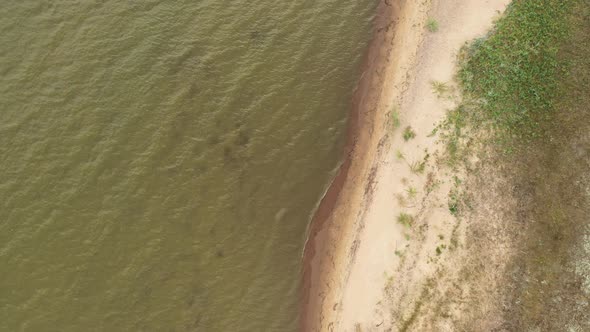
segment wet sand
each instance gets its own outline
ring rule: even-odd
[[[353,94],[352,109],[348,122],[347,139],[343,161],[336,175],[321,201],[310,224],[308,240],[305,246],[302,285],[302,314],[300,320],[301,330],[306,331],[316,330],[319,322],[323,321],[322,307],[326,301],[326,280],[329,280],[337,259],[336,255],[340,250],[342,232],[350,228],[348,220],[342,220],[335,217],[349,213],[348,209],[354,207],[340,204],[354,198],[369,184],[365,178],[372,157],[376,152],[376,140],[383,139],[382,132],[387,115],[383,95],[387,93],[387,71],[391,71],[395,62],[392,56],[394,43],[392,42],[403,4],[397,0],[381,1],[378,6],[373,29],[373,37],[363,60],[361,78]]]

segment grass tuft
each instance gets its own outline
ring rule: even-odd
[[[403,134],[402,136],[404,140],[406,142],[416,137],[416,133],[415,132],[411,127],[412,126],[408,126],[404,129]]]
[[[414,221],[414,217],[410,214],[402,212],[402,213],[399,214],[397,218],[397,222],[408,228],[410,228],[412,225]]]
[[[436,94],[438,98],[441,98],[445,96],[449,91],[450,90],[448,85],[444,82],[438,81],[431,81],[431,85],[432,91]]]
[[[426,25],[427,30],[431,32],[436,32],[439,30],[439,26],[438,22],[434,19],[432,18],[428,18]]]
[[[423,174],[425,170],[426,164],[424,161],[415,161],[409,165],[412,172],[416,174]]]
[[[541,136],[540,124],[554,109],[554,100],[557,95],[558,75],[564,68],[558,59],[558,41],[567,37],[567,13],[573,0],[556,0],[534,1],[514,1],[509,7],[505,16],[497,22],[495,31],[486,37],[478,39],[462,52],[461,64],[458,76],[466,97],[476,104],[479,116],[477,121],[486,122],[495,133],[497,142],[508,145],[513,141],[529,140]]]
[[[430,155],[427,151],[422,161],[416,161],[410,164],[410,169],[413,173],[418,174],[423,174],[426,168],[426,166],[430,157]]]
[[[405,156],[404,155],[401,151],[402,150],[397,149],[399,150],[396,150],[396,158],[399,160],[405,160]]]
[[[417,195],[417,189],[415,187],[411,186],[407,189],[406,190],[407,195],[410,199],[414,199]]]

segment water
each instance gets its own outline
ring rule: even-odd
[[[0,6],[0,268],[0,331],[293,331],[297,326],[300,261],[309,219],[339,160],[351,94],[358,75],[359,60],[367,43],[375,1],[350,0],[286,1],[257,0],[213,1],[58,1],[8,0]]]

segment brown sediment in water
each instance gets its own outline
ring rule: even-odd
[[[334,216],[336,208],[342,204],[351,203],[343,196],[352,196],[355,191],[364,190],[365,182],[363,176],[371,164],[371,156],[377,148],[379,137],[378,130],[383,124],[378,121],[383,112],[378,112],[386,82],[384,72],[391,61],[391,57],[395,25],[405,1],[381,0],[378,5],[373,27],[372,39],[364,56],[361,67],[362,74],[353,95],[351,112],[348,121],[347,135],[343,161],[337,173],[315,212],[310,225],[303,257],[300,327],[300,331],[316,331],[322,322],[321,311],[331,267],[327,265],[335,265],[334,258],[338,251],[339,234],[346,229],[348,225],[342,225],[343,220],[338,220]]]

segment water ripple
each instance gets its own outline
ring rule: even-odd
[[[0,331],[45,330],[49,325],[60,331],[198,330],[207,331],[287,331],[296,329],[299,261],[309,217],[338,160],[346,116],[360,58],[368,38],[374,2],[325,0],[276,2],[264,0],[223,2],[210,0],[172,2],[167,1],[85,1],[75,5],[65,2],[9,1],[0,8],[0,136],[0,263],[3,267],[0,289],[7,290],[0,299]]]

